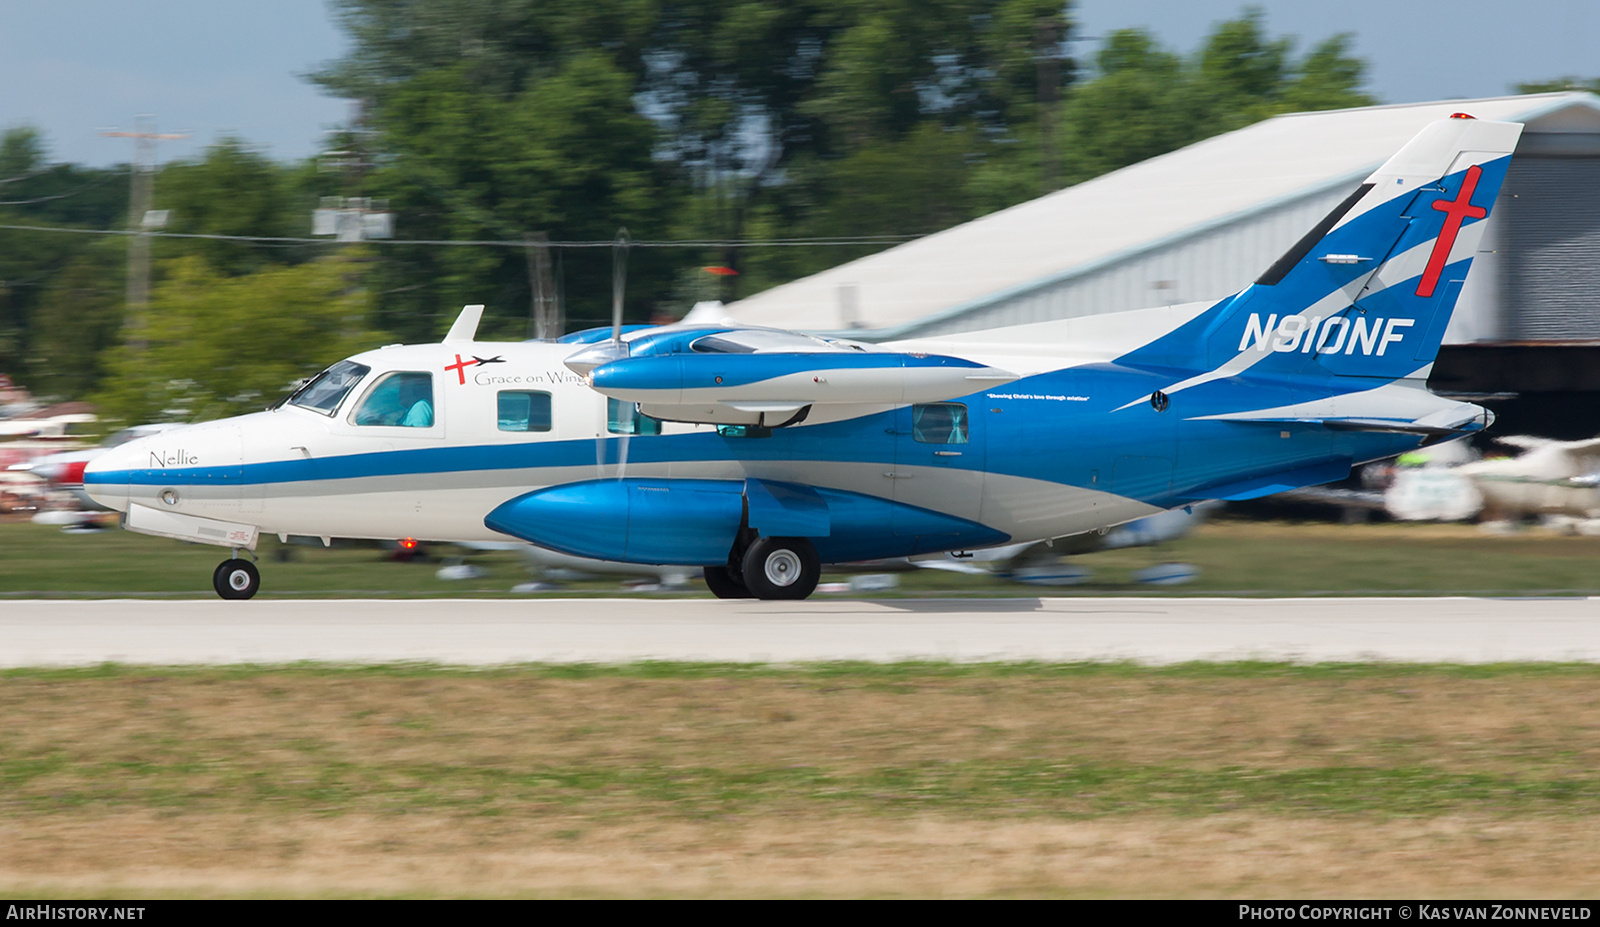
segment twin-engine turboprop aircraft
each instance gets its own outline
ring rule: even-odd
[[[338,362],[270,411],[168,431],[112,450],[89,465],[85,487],[100,503],[123,511],[128,529],[235,548],[213,577],[223,598],[250,598],[261,580],[247,553],[261,534],[473,542],[515,538],[581,557],[701,567],[718,597],[805,598],[826,563],[975,549],[1081,534],[1206,499],[1242,499],[1344,478],[1352,466],[1488,426],[1486,409],[1433,396],[1424,386],[1522,127],[1459,115],[1428,126],[1248,288],[1223,300],[880,345],[724,325],[595,330],[550,343],[484,343],[473,340],[482,307],[468,307],[441,344],[385,347]]]

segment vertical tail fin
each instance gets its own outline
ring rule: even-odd
[[[1478,120],[1459,114],[1428,125],[1250,286],[1187,325],[1192,364],[1203,369],[1314,376],[1425,377],[1439,347],[1522,130],[1521,124]]]

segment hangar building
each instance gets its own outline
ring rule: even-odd
[[[1563,436],[1591,436],[1600,429],[1600,322],[1600,96],[1569,92],[1372,107],[1275,117],[732,303],[726,313],[746,323],[843,333],[865,340],[885,340],[972,330],[1224,297],[1249,283],[1428,122],[1459,112],[1527,125],[1431,381],[1436,390],[1464,394],[1514,394],[1489,403],[1511,428]]]

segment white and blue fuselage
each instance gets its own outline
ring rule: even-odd
[[[738,568],[740,553],[760,537],[805,538],[823,563],[966,549],[1066,536],[1108,527],[1202,499],[1238,499],[1343,478],[1353,465],[1487,426],[1485,409],[1431,395],[1424,384],[1521,127],[1513,124],[1447,119],[1425,130],[1255,284],[1224,300],[868,347],[732,326],[672,327],[631,332],[624,344],[475,342],[476,317],[439,344],[388,347],[351,357],[275,410],[165,432],[118,448],[93,462],[85,488],[135,529],[250,549],[259,534],[457,541],[521,539],[584,557]]]

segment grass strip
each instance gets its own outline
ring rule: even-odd
[[[1253,768],[1204,769],[1083,762],[944,762],[875,768],[862,775],[818,767],[735,768],[592,765],[498,768],[439,763],[374,766],[334,761],[305,767],[232,769],[210,762],[119,762],[82,764],[57,754],[0,759],[0,815],[29,815],[130,809],[200,813],[230,811],[246,805],[279,813],[316,815],[446,813],[493,816],[565,815],[582,809],[601,818],[632,815],[642,806],[682,819],[777,813],[947,814],[988,818],[1039,815],[1069,818],[1155,813],[1185,816],[1231,813],[1429,815],[1453,813],[1594,815],[1600,812],[1600,777],[1539,778],[1412,767],[1388,769],[1352,766],[1277,770]]]

